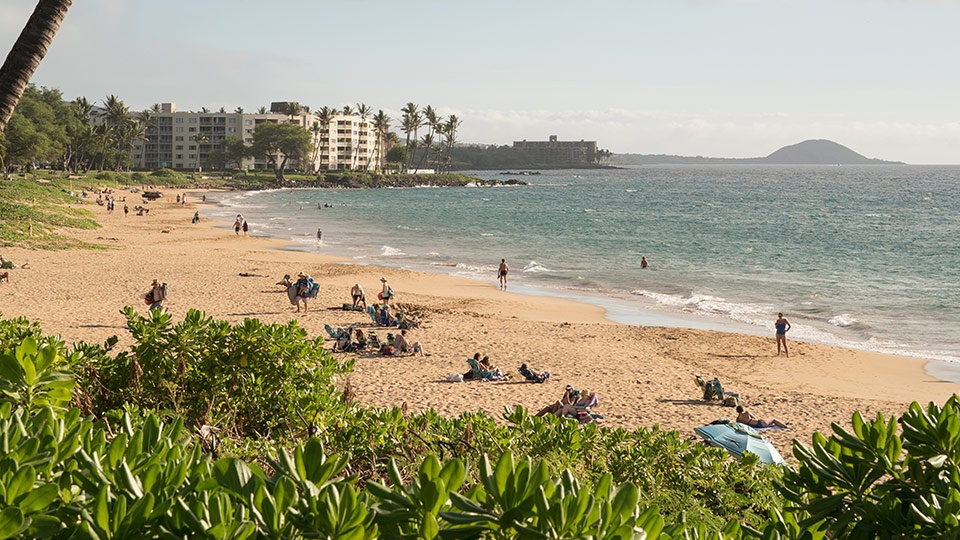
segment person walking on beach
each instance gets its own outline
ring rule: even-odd
[[[245,220],[243,220],[242,226],[243,236],[247,236],[249,229],[248,222]]]
[[[501,259],[501,262],[498,269],[498,277],[500,285],[499,286],[504,290],[506,290],[507,284],[507,276],[509,271],[509,267],[505,261],[505,259]]]
[[[296,299],[296,311],[299,312],[301,302],[303,305],[303,311],[307,313],[308,298],[310,298],[314,283],[312,277],[301,272],[298,275],[298,279],[295,284],[297,292]]]
[[[382,283],[382,290],[378,297],[383,303],[388,305],[394,298],[394,294],[392,290],[385,277],[381,277],[380,280]]]
[[[157,279],[154,279],[151,286],[151,290],[148,294],[149,299],[151,300],[150,309],[152,311],[156,309],[161,309],[163,308],[162,304],[166,296],[165,288],[166,290],[165,284],[160,284]]]
[[[238,237],[239,236],[241,228],[245,222],[241,214],[238,214],[235,221],[234,226],[235,233]]]
[[[777,349],[778,349],[777,354],[779,357],[781,350],[781,346],[785,355],[789,358],[789,354],[786,341],[786,332],[790,330],[791,326],[788,320],[784,318],[783,312],[778,313],[778,318],[775,324],[776,331]]]

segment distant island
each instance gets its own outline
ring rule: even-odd
[[[632,154],[616,154],[606,161],[612,165],[663,164],[766,164],[789,165],[903,165],[903,162],[868,158],[844,146],[832,141],[819,139],[804,141],[793,145],[785,146],[765,157],[749,158],[722,158],[695,156]]]

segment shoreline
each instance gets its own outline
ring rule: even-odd
[[[947,338],[943,348],[909,332],[890,332],[891,321],[861,304],[807,305],[802,296],[753,295],[736,289],[685,280],[670,280],[669,268],[679,268],[676,260],[641,275],[627,267],[618,272],[602,265],[598,269],[581,269],[570,251],[539,259],[540,247],[525,250],[514,241],[495,257],[485,252],[498,250],[495,230],[454,226],[455,233],[436,230],[434,220],[426,216],[422,228],[414,220],[398,221],[397,227],[385,226],[384,215],[370,208],[378,196],[330,190],[285,189],[262,195],[251,193],[223,194],[219,217],[232,222],[231,212],[241,212],[252,222],[254,233],[268,235],[307,253],[331,254],[347,258],[358,264],[373,264],[463,277],[485,281],[495,279],[495,262],[504,254],[512,265],[511,285],[529,285],[533,294],[568,298],[604,307],[610,314],[608,319],[621,323],[728,331],[764,336],[773,334],[772,323],[778,310],[788,310],[787,316],[794,324],[791,338],[828,345],[939,362],[960,362],[954,339]],[[417,204],[438,199],[449,209],[462,207],[461,197],[435,195],[435,190],[413,190],[391,195],[396,204]],[[463,195],[469,201],[505,196],[502,189],[486,195],[477,190]],[[312,207],[320,201],[331,202],[337,210],[313,212]],[[311,231],[324,224],[324,243],[317,244]],[[926,320],[923,315],[906,315],[914,326]]]
[[[736,414],[732,409],[701,400],[693,375],[720,379],[726,391],[738,393],[744,406],[760,418],[778,418],[792,429],[767,435],[787,457],[791,439],[809,443],[813,432],[829,433],[832,422],[849,427],[852,413],[858,409],[865,417],[901,415],[911,401],[940,403],[960,389],[960,385],[930,376],[923,360],[791,340],[791,357],[776,357],[774,337],[682,328],[635,326],[610,321],[604,308],[569,299],[498,290],[493,281],[488,283],[455,276],[362,264],[330,255],[283,249],[288,244],[273,238],[237,238],[225,224],[205,219],[198,225],[189,224],[194,211],[214,208],[214,202],[199,203],[199,195],[210,191],[187,190],[189,204],[175,207],[171,200],[177,192],[164,189],[166,196],[145,216],[127,216],[85,203],[104,227],[93,231],[68,231],[71,236],[104,245],[107,249],[52,252],[7,248],[1,253],[15,263],[29,262],[31,268],[12,270],[10,283],[0,284],[0,313],[7,318],[23,316],[70,343],[83,340],[97,344],[113,334],[120,338],[116,352],[132,344],[119,309],[128,304],[144,315],[142,295],[153,278],[170,283],[168,309],[176,323],[190,307],[235,324],[248,317],[283,323],[295,318],[313,336],[325,336],[324,325],[363,328],[384,337],[389,329],[375,327],[365,314],[328,308],[350,303],[349,290],[354,283],[363,284],[371,300],[379,289],[379,277],[387,277],[400,302],[419,314],[425,325],[410,332],[431,356],[384,357],[370,353],[350,354],[358,362],[348,381],[361,404],[374,407],[406,406],[411,411],[433,408],[447,417],[482,409],[499,419],[505,407],[522,406],[533,412],[559,398],[566,384],[597,391],[606,426],[628,428],[660,426],[692,436],[692,428]],[[302,270],[312,274],[322,290],[307,314],[296,313],[276,283],[284,273],[293,275]],[[446,383],[447,375],[467,371],[466,358],[476,352],[484,353],[513,378],[509,381]],[[546,384],[524,384],[516,371],[521,362],[552,374]]]

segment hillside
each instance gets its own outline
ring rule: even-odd
[[[694,156],[631,154],[616,154],[608,162],[615,165],[660,164],[767,164],[790,165],[880,165],[903,164],[903,162],[867,158],[845,146],[829,140],[818,139],[804,141],[800,143],[783,147],[765,157],[749,158],[725,158]]]

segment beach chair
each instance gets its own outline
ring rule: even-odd
[[[739,394],[731,392],[725,392],[718,378],[715,377],[712,381],[706,381],[699,376],[695,376],[695,381],[697,385],[703,391],[703,400],[709,401],[714,400],[719,400],[726,406],[735,406],[739,404]]]
[[[367,336],[368,346],[375,352],[381,350],[382,344],[379,338],[376,334],[372,332],[368,332]]]
[[[372,304],[367,307],[367,313],[375,324],[380,325],[380,322],[377,309],[376,308],[377,304]]]
[[[518,372],[523,375],[526,381],[541,383],[545,382],[549,376],[548,372],[537,373],[529,369],[525,363],[520,366]]]
[[[324,327],[325,331],[327,332],[331,339],[337,340],[340,336],[340,332],[333,329],[329,324],[325,324]]]
[[[358,329],[355,331],[356,341],[356,350],[364,350],[367,346],[367,338],[362,331],[363,330]]]

